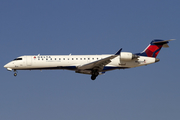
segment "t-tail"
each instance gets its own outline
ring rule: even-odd
[[[170,46],[168,46],[169,41],[171,41],[175,39],[165,40],[160,40],[156,39],[152,41],[151,42],[143,52],[135,54],[141,56],[153,57],[156,58],[162,47],[166,48]]]

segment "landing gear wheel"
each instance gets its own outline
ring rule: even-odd
[[[97,76],[93,75],[91,77],[92,80],[95,80]]]
[[[91,79],[93,80],[97,79],[96,78],[99,74],[98,70],[96,69],[94,70],[92,70],[92,74]]]
[[[14,76],[17,76],[17,73],[14,73]]]

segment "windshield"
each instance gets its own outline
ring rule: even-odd
[[[18,58],[14,59],[14,61],[17,60],[22,60],[22,58]]]

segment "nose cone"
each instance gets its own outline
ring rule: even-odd
[[[5,67],[3,68],[8,68],[8,64],[7,64],[3,66]]]
[[[13,66],[9,63],[8,62],[5,66],[4,64],[4,68],[8,68],[6,69],[10,71],[13,69],[11,67]]]
[[[159,62],[161,60],[157,58],[156,57],[155,62]]]

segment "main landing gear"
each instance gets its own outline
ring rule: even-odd
[[[98,70],[92,70],[92,74],[91,79],[93,80],[97,79],[96,78],[99,74]]]

